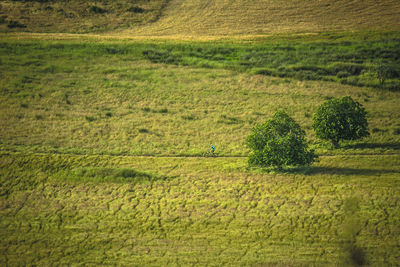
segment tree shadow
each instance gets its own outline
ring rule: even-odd
[[[299,168],[294,168],[282,170],[283,173],[302,174],[311,176],[324,174],[327,175],[365,175],[372,176],[370,175],[392,174],[396,174],[394,173],[400,174],[399,170],[376,169],[362,169],[352,168],[332,167],[297,167]]]
[[[349,256],[350,256],[350,260],[353,266],[362,266],[366,265],[367,261],[366,258],[366,254],[364,250],[360,247],[354,244],[348,248]]]
[[[398,143],[360,143],[356,144],[347,144],[342,146],[342,148],[347,149],[400,149],[400,144]]]

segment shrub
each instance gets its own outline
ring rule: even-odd
[[[157,112],[164,114],[168,113],[168,109],[167,108],[163,108],[161,109]]]
[[[185,115],[181,116],[183,118],[181,119],[188,120],[195,120],[195,119],[194,115],[190,114],[189,115]]]
[[[96,118],[91,116],[85,116],[85,118],[88,122],[92,122],[96,120]]]
[[[249,165],[258,166],[274,166],[280,168],[283,166],[292,166],[309,165],[313,163],[316,158],[316,156],[312,150],[309,151],[305,138],[305,133],[297,123],[289,116],[284,112],[276,112],[272,119],[268,120],[263,124],[256,125],[252,130],[252,132],[247,138],[247,144],[252,151],[248,158]]]
[[[146,11],[142,8],[137,6],[132,6],[134,7],[130,7],[127,11],[135,13],[143,13]]]
[[[351,74],[346,71],[340,71],[335,75],[339,78],[345,78],[350,76]]]
[[[141,128],[137,131],[139,131],[139,133],[149,133],[149,130],[145,128]]]
[[[352,63],[348,63],[336,62],[338,63],[334,63],[327,68],[327,72],[328,72],[332,75],[336,75],[341,72],[346,73],[350,76],[355,76],[360,75],[364,68],[363,65],[359,64]]]
[[[148,59],[152,62],[157,63],[177,64],[179,64],[182,60],[182,55],[178,53],[180,52],[171,53],[170,51],[160,50],[154,50],[150,49],[148,50],[144,50],[142,53],[144,57]]]
[[[0,16],[0,24],[6,23],[6,20],[7,16]]]
[[[102,14],[107,12],[108,11],[100,7],[96,6],[91,6],[87,9],[91,12],[99,14]]]
[[[218,123],[233,124],[238,124],[243,122],[243,121],[239,119],[234,117],[230,117],[225,115],[221,115],[219,120],[217,121]]]
[[[9,21],[8,22],[7,27],[11,29],[12,28],[26,28],[26,25],[19,23],[21,22],[11,20]]]
[[[313,124],[312,126],[316,133],[316,136],[322,139],[330,140],[335,147],[339,147],[339,140],[355,140],[369,135],[368,128],[368,123],[366,117],[366,112],[362,105],[356,101],[354,101],[350,96],[346,96],[339,99],[331,99],[322,104],[314,115],[313,120]]]
[[[383,85],[386,79],[391,78],[392,76],[396,76],[393,74],[392,75],[392,71],[389,65],[381,63],[380,63],[377,68],[377,77],[381,85]]]

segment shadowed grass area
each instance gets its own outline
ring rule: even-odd
[[[146,182],[156,180],[160,180],[167,179],[164,177],[160,177],[132,169],[126,168],[107,168],[89,167],[84,168],[77,168],[70,170],[62,171],[56,174],[55,178],[63,181],[84,182],[89,182],[100,183],[104,182],[121,183],[135,183]]]
[[[344,146],[344,148],[349,149],[394,149],[399,150],[400,148],[400,144],[394,143],[361,143],[357,144],[348,144]]]
[[[341,175],[369,175],[374,176],[372,175],[392,174],[396,174],[400,175],[399,170],[376,169],[368,169],[352,168],[330,167],[310,167],[306,168],[296,168],[281,170],[267,169],[263,171],[270,172],[278,172],[292,174],[300,173],[306,175],[318,175],[322,174]]]
[[[243,45],[229,45],[225,44],[213,45],[176,45],[156,48],[142,51],[143,56],[156,63],[196,66],[210,68],[223,68],[238,71],[244,71],[257,74],[280,77],[289,77],[301,80],[319,80],[332,81],[359,86],[368,86],[395,90],[399,90],[400,67],[398,63],[400,47],[398,40],[394,39],[387,39],[383,42],[377,41],[357,41],[298,43],[270,43],[254,44],[250,47]],[[379,78],[381,74],[385,76],[383,84]],[[383,65],[385,69],[384,74],[379,71]]]

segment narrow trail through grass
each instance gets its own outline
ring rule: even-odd
[[[113,157],[126,157],[139,158],[143,157],[158,158],[178,158],[176,159],[183,158],[248,158],[248,156],[226,155],[219,155],[217,154],[213,156],[203,155],[145,155],[147,154],[139,155],[122,155],[104,154],[106,153],[99,154],[77,153],[73,153],[51,152],[48,153],[44,152],[29,152],[29,154],[38,155],[68,155],[72,156],[75,155],[81,155],[98,156],[105,155]],[[347,153],[343,154],[337,153],[332,153],[318,154],[318,157],[324,157],[347,156],[393,156],[400,155],[400,152],[395,152],[381,153],[378,152],[374,153]],[[25,152],[19,152],[12,150],[4,149],[0,151],[3,153],[27,153]]]

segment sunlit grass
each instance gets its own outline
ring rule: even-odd
[[[204,155],[210,143],[215,144],[219,155],[247,155],[248,151],[244,142],[254,124],[263,122],[277,110],[284,109],[305,129],[312,146],[322,153],[354,153],[354,149],[361,153],[382,153],[397,150],[399,140],[397,102],[399,92],[363,87],[354,87],[333,82],[311,81],[255,75],[222,69],[204,68],[196,66],[180,66],[151,63],[143,59],[142,50],[157,44],[136,43],[118,44],[105,44],[70,42],[46,42],[35,44],[30,42],[12,43],[5,42],[3,46],[0,115],[0,130],[2,148],[20,151],[56,151],[66,153],[124,154],[129,155]],[[371,137],[358,142],[346,143],[342,151],[329,152],[329,146],[315,139],[311,127],[313,114],[318,106],[328,98],[349,95],[364,105],[368,113]]]
[[[219,264],[240,265],[244,264],[335,265],[352,264],[350,245],[364,253],[362,259],[373,265],[395,264],[399,255],[397,250],[399,230],[397,226],[399,215],[396,208],[400,201],[397,192],[399,186],[400,160],[399,156],[344,156],[322,157],[320,162],[303,173],[269,173],[247,170],[246,158],[167,158],[112,156],[84,156],[13,153],[3,153],[0,158],[2,183],[0,200],[1,224],[1,238],[2,264],[52,264],[58,262],[69,264],[81,263],[106,264],[142,264],[146,265],[183,264]],[[121,168],[156,173],[169,179],[133,183],[128,180],[115,182],[97,182],[70,180],[79,170],[88,170],[93,174],[93,179],[104,177],[105,170],[117,170]],[[64,170],[65,179],[59,179],[60,170]]]
[[[0,265],[77,265],[83,263],[97,265],[224,265],[341,266],[364,263],[376,266],[397,264],[399,257],[399,189],[400,159],[398,153],[400,147],[398,99],[400,92],[376,88],[351,86],[336,82],[301,80],[294,77],[273,77],[219,65],[198,65],[195,59],[188,59],[189,64],[152,63],[143,56],[146,49],[179,49],[186,45],[192,48],[220,49],[224,45],[152,41],[103,40],[96,43],[90,38],[80,40],[36,41],[7,39],[1,42],[0,113]],[[311,167],[278,169],[248,168],[245,139],[253,126],[268,119],[277,110],[285,110],[305,129],[308,140],[321,159]],[[331,98],[348,95],[363,104],[368,113],[371,136],[362,140],[343,143],[341,149],[335,150],[329,144],[316,139],[311,128],[313,114],[321,103]],[[203,157],[211,142],[216,146],[217,157]],[[296,47],[300,44],[280,40],[288,47]]]
[[[309,1],[295,0],[282,2],[273,0],[266,1],[258,0],[247,1],[229,0],[194,0],[190,1],[174,0],[169,2],[159,20],[155,23],[132,28],[117,34],[128,36],[136,35],[153,36],[175,36],[186,39],[195,39],[207,36],[211,38],[215,36],[229,38],[236,35],[263,35],[289,33],[312,34],[317,32],[336,31],[351,31],[371,29],[388,30],[386,29],[399,30],[399,22],[396,16],[400,11],[397,2],[393,0],[382,2],[357,0],[344,3],[336,1]]]

